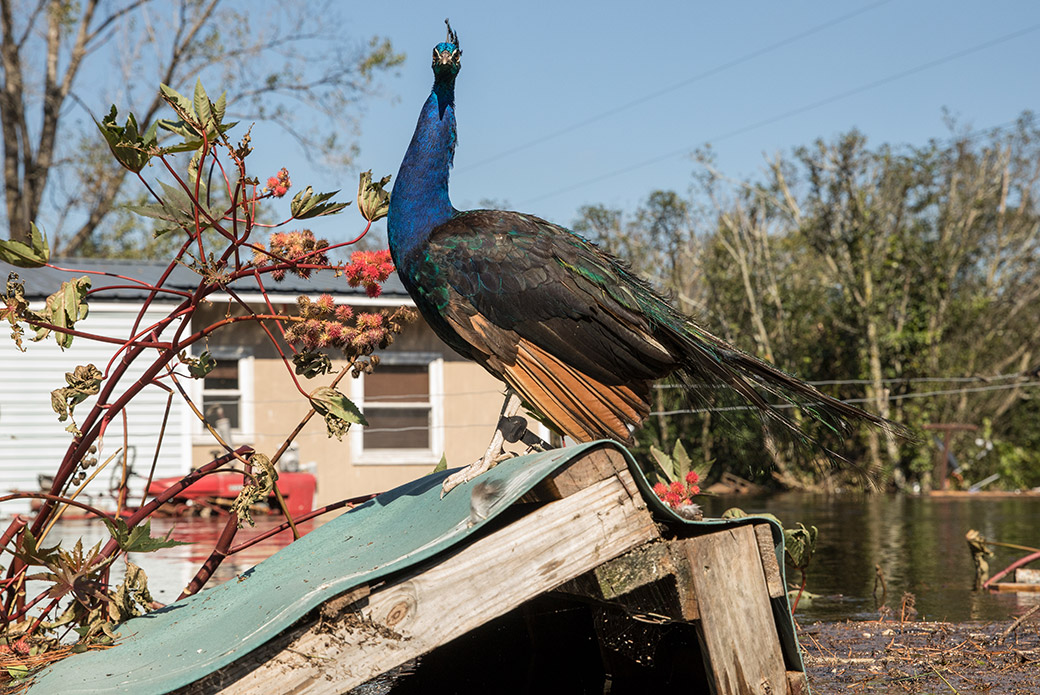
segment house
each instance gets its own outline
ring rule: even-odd
[[[467,464],[482,455],[496,423],[502,399],[502,385],[477,365],[455,355],[420,319],[410,325],[382,355],[375,372],[345,379],[338,387],[363,410],[370,427],[352,427],[342,441],[329,437],[322,418],[311,418],[281,462],[286,469],[296,465],[317,475],[316,506],[359,495],[382,491],[430,472],[444,454],[451,466]],[[180,379],[193,402],[236,445],[246,444],[271,456],[310,409],[266,333],[254,322],[239,322],[217,330],[194,346],[194,355],[208,349],[217,364],[204,379]],[[107,374],[119,345],[78,338],[63,352],[51,337],[37,344],[26,340],[24,354],[4,335],[0,341],[0,495],[13,490],[40,490],[39,476],[54,473],[72,437],[51,406],[51,391],[65,385],[65,373],[90,362]],[[125,440],[131,474],[131,500],[140,499],[154,459],[153,478],[180,476],[222,452],[187,403],[175,393],[167,415],[168,391],[154,385],[143,389],[127,410]],[[166,263],[75,259],[67,261],[71,273],[48,268],[17,271],[35,308],[64,281],[90,273],[93,289],[108,288],[89,297],[90,314],[76,325],[76,330],[126,339],[149,292],[120,277],[154,279],[166,270]],[[380,297],[372,298],[330,273],[319,273],[308,280],[289,275],[281,282],[264,279],[274,311],[293,314],[298,296],[328,294],[362,312],[412,305],[396,275],[389,278]],[[117,455],[88,485],[89,498],[102,503],[122,475],[123,419],[114,419],[97,454],[98,465]],[[242,310],[227,293],[218,293],[192,318],[191,332]],[[255,280],[240,280],[231,289],[257,312],[269,313]],[[187,291],[197,287],[198,275],[179,265],[164,287]],[[182,298],[155,300],[141,324],[145,326],[169,314]],[[131,384],[150,361],[147,350],[120,383]],[[26,513],[28,500],[0,503],[0,514]],[[308,381],[299,376],[302,387],[309,391],[332,380],[328,375]],[[94,403],[94,397],[77,406],[74,416],[81,421]],[[333,359],[336,369],[347,363]]]

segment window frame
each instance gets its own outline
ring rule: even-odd
[[[204,398],[206,394],[219,395],[238,395],[240,403],[239,408],[239,426],[232,429],[231,441],[227,443],[237,446],[254,443],[255,435],[255,364],[255,359],[251,349],[243,346],[214,346],[206,348],[216,360],[237,362],[239,389],[205,389],[205,378],[192,380],[191,397],[200,410],[204,412]],[[192,417],[192,445],[217,444],[212,436],[204,427],[197,417]]]
[[[426,365],[428,369],[428,402],[402,401],[393,404],[403,408],[421,406],[430,408],[429,446],[425,448],[392,448],[366,449],[364,445],[365,427],[356,426],[351,428],[348,435],[350,442],[352,463],[362,465],[435,465],[440,459],[444,450],[443,366],[444,360],[442,354],[431,352],[393,352],[380,355],[380,365]],[[350,397],[364,414],[366,408],[365,393],[365,375],[361,374],[358,378],[352,380]],[[386,402],[373,403],[371,407],[386,407]]]

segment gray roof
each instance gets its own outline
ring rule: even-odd
[[[51,259],[51,264],[72,271],[67,272],[48,267],[29,269],[0,265],[0,271],[16,272],[24,282],[26,297],[30,299],[44,298],[55,292],[64,281],[83,275],[86,271],[105,272],[146,281],[156,281],[168,267],[168,262],[113,259]],[[351,288],[345,278],[326,271],[313,273],[310,279],[303,279],[289,272],[279,283],[268,276],[264,277],[264,287],[272,298],[294,299],[301,294],[365,295],[364,287]],[[147,297],[148,290],[125,286],[135,284],[119,277],[91,274],[92,288],[121,287],[94,295],[95,299],[116,300],[135,300]],[[164,286],[179,290],[193,290],[198,287],[199,276],[193,271],[183,266],[176,266]],[[407,293],[395,272],[383,284],[383,296],[396,298],[407,297]],[[236,281],[230,287],[240,293],[256,293],[259,289],[254,277],[250,276]],[[0,281],[7,279],[0,273]]]

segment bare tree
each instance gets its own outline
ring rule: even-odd
[[[377,88],[377,77],[404,60],[385,38],[350,43],[341,37],[346,22],[337,15],[337,3],[276,4],[264,10],[229,0],[84,0],[80,3],[58,0],[0,0],[0,55],[3,77],[0,105],[6,218],[12,239],[25,240],[31,223],[46,212],[53,251],[71,255],[86,244],[121,197],[126,171],[109,163],[111,158],[98,156],[103,146],[90,119],[100,120],[114,101],[134,112],[142,126],[153,121],[161,104],[157,88],[159,82],[183,89],[201,75],[227,90],[232,103],[247,105],[248,110],[228,117],[277,122],[309,152],[348,162],[355,153],[354,143],[328,135],[335,130],[356,134],[360,102]],[[324,129],[307,122],[306,113],[323,117]]]

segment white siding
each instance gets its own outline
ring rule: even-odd
[[[66,385],[64,375],[79,365],[92,363],[103,372],[118,346],[76,337],[70,349],[62,351],[51,337],[39,343],[24,342],[28,352],[20,353],[8,336],[9,326],[5,323],[0,326],[0,494],[7,494],[12,490],[39,490],[37,474],[54,474],[72,438],[50,406],[50,391]],[[153,386],[140,393],[127,409],[130,452],[137,455],[132,469],[141,476],[148,476],[167,400],[167,392]],[[175,395],[155,473],[156,478],[185,474],[190,466],[189,411],[179,397]],[[75,327],[80,330],[122,339],[128,336],[137,311],[135,303],[92,303],[90,315]],[[92,481],[83,500],[110,509],[114,504],[105,499],[112,475],[118,475],[118,457]],[[98,459],[100,464],[123,445],[122,417],[117,417],[108,428]],[[119,383],[130,386],[151,360],[154,352],[144,352]],[[29,502],[19,501],[0,503],[0,516],[29,512]],[[75,418],[81,424],[97,399],[93,397],[75,407]],[[132,500],[139,500],[144,486],[144,477],[134,477],[131,486]],[[168,313],[167,307],[149,313],[144,327]],[[125,388],[117,387],[113,395],[117,397]]]

